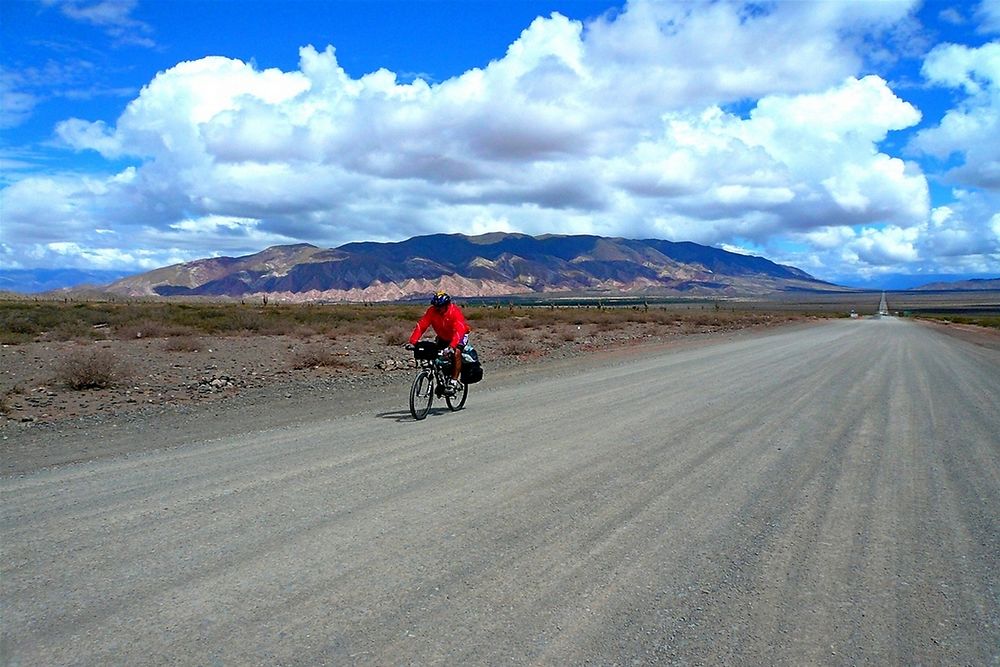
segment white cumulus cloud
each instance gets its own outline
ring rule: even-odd
[[[1000,3],[995,0],[982,0],[975,11],[979,22],[979,28],[980,32],[993,34],[1000,33]]]
[[[931,84],[961,91],[966,95],[958,106],[948,111],[938,125],[919,131],[910,145],[914,150],[945,159],[957,154],[964,162],[947,175],[952,182],[1000,191],[1000,112],[1000,42],[993,42],[977,48],[949,44],[937,47],[928,55],[922,72]]]
[[[427,232],[599,233],[773,249],[792,239],[818,271],[840,267],[914,262],[926,256],[925,235],[948,233],[952,247],[989,255],[980,204],[963,204],[941,228],[933,227],[927,180],[917,165],[880,148],[891,133],[918,125],[922,115],[878,75],[862,75],[865,39],[910,18],[915,2],[759,4],[636,0],[619,12],[586,24],[555,14],[534,20],[498,59],[439,83],[400,80],[384,68],[355,79],[344,71],[333,48],[301,47],[298,68],[284,72],[218,56],[180,63],[151,79],[113,124],[68,117],[55,130],[66,147],[134,162],[136,166],[101,177],[27,177],[3,190],[4,244],[68,256],[74,247],[82,261],[114,262],[114,254],[98,252],[119,242],[120,258],[151,260],[128,248],[162,249],[163,259],[260,250],[266,245],[302,241],[328,246],[361,239],[392,240]],[[916,139],[912,149],[937,154],[963,153],[970,168],[987,166],[996,153],[983,139],[995,126],[995,55],[985,47],[964,52],[942,49],[929,56],[924,75],[936,84],[963,90],[969,101]]]

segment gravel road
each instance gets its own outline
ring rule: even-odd
[[[402,390],[359,393],[343,416],[325,417],[304,404],[296,421],[293,401],[268,428],[248,418],[240,430],[196,423],[164,425],[181,443],[161,433],[73,433],[71,437],[146,437],[164,447],[6,476],[2,481],[2,663],[14,665],[197,664],[265,665],[422,664],[734,664],[1000,665],[1000,353],[909,322],[888,318],[807,326],[686,348],[623,354],[598,361],[555,364],[529,376],[500,376],[471,392],[468,407],[459,414],[436,410],[422,423],[409,418]]]

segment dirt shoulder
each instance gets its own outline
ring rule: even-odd
[[[388,419],[410,420],[405,397],[413,374],[412,360],[403,348],[385,345],[379,336],[361,334],[330,339],[283,336],[201,337],[196,345],[179,351],[170,339],[109,340],[94,343],[54,342],[2,346],[0,360],[6,411],[0,419],[0,475],[19,474],[48,467],[129,454],[366,412]],[[638,323],[612,329],[582,325],[570,331],[525,330],[513,346],[500,335],[481,330],[473,340],[485,361],[486,379],[476,387],[469,407],[492,388],[523,380],[526,374],[560,374],[672,347],[707,344],[817,321],[803,318],[782,318],[746,326],[652,327]],[[109,350],[128,378],[103,389],[71,390],[59,376],[60,365],[69,356],[94,349]],[[302,365],[312,356],[321,361],[316,366]]]
[[[1000,330],[972,325],[947,322],[923,318],[915,320],[922,325],[933,329],[941,333],[952,336],[973,344],[1000,351]]]

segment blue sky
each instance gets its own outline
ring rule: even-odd
[[[712,2],[482,1],[210,2],[147,0],[6,0],[0,7],[0,269],[68,268],[140,271],[207,256],[248,254],[276,244],[304,242],[330,247],[357,240],[393,241],[434,232],[584,233],[697,242],[768,257],[842,284],[874,284],[891,275],[1000,277],[1000,2]]]

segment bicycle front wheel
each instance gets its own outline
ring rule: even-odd
[[[468,391],[468,385],[463,383],[462,383],[461,387],[454,395],[448,394],[445,395],[446,402],[450,410],[456,411],[462,408],[466,402]]]
[[[423,370],[415,378],[411,388],[409,405],[412,416],[417,420],[421,420],[426,417],[430,409],[433,398],[434,380],[431,371]]]

